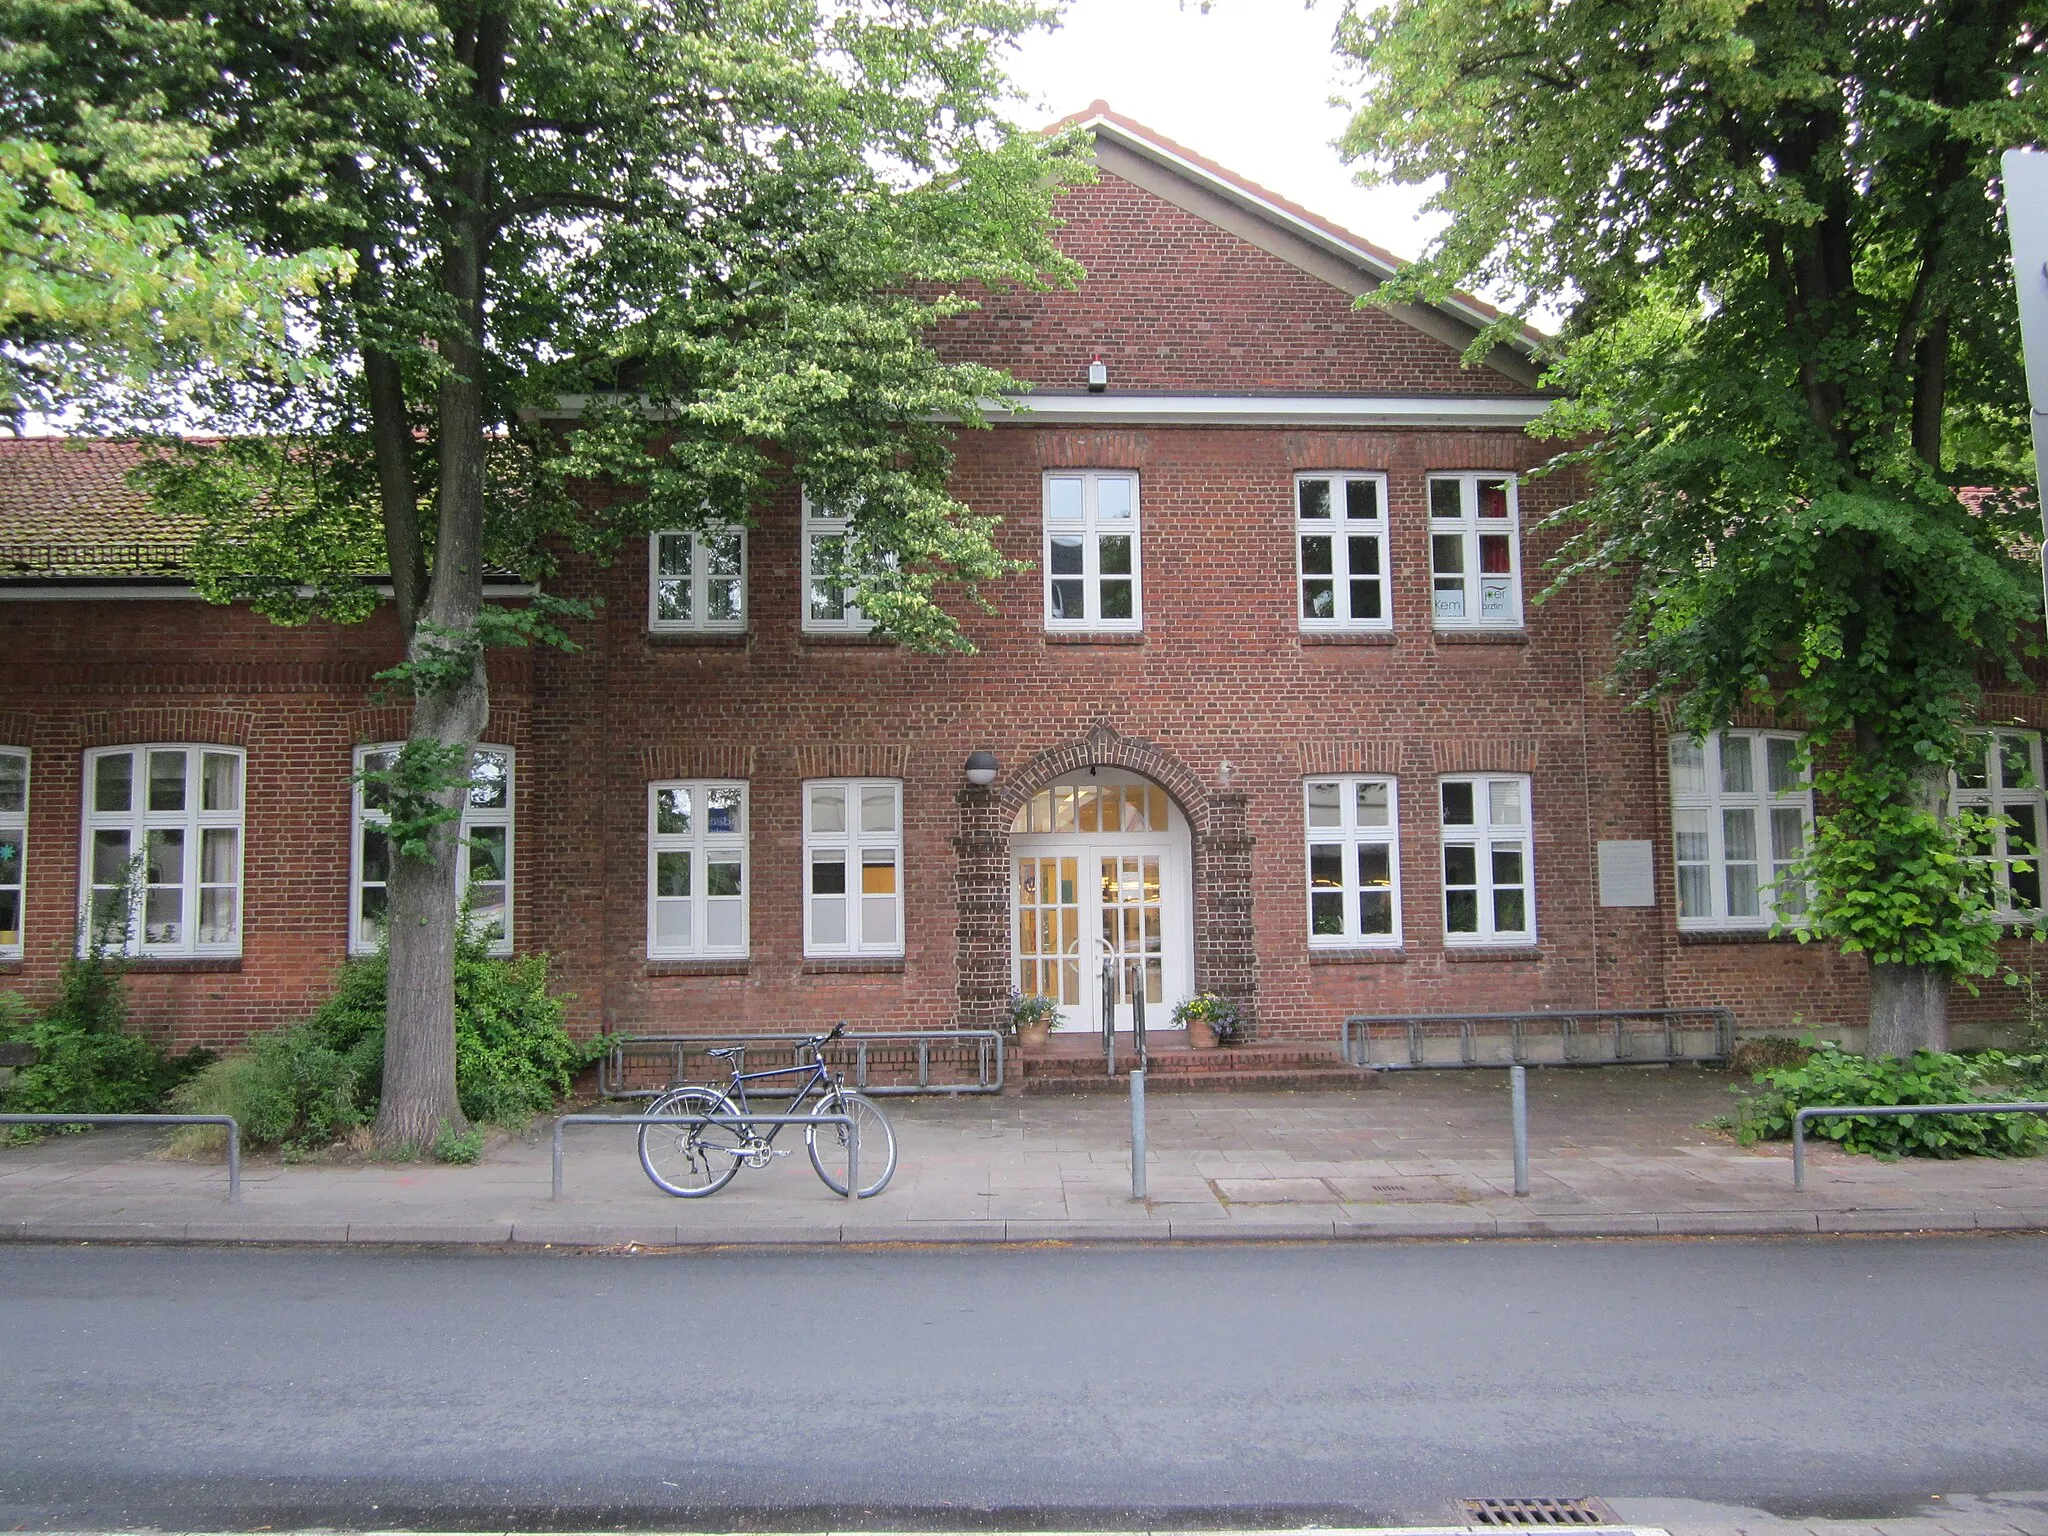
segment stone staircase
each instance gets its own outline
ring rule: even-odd
[[[1378,1074],[1345,1065],[1338,1046],[1293,1042],[1191,1050],[1180,1031],[1153,1031],[1148,1038],[1147,1093],[1360,1089],[1376,1085]],[[1042,1050],[1015,1050],[1011,1065],[1022,1094],[1128,1093],[1125,1073],[1131,1064],[1128,1035],[1118,1036],[1117,1077],[1105,1075],[1099,1035],[1058,1036]]]

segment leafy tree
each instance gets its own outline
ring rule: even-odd
[[[987,368],[942,365],[925,338],[963,289],[1070,279],[1074,270],[1051,245],[1051,198],[1076,149],[1012,131],[1000,121],[1002,49],[1045,15],[1026,0],[238,0],[0,0],[0,35],[27,41],[0,55],[2,128],[84,156],[74,104],[135,115],[144,101],[212,133],[204,169],[145,198],[285,256],[338,245],[354,254],[352,279],[316,308],[307,336],[327,376],[295,380],[212,377],[201,395],[212,420],[247,434],[231,451],[177,456],[157,478],[158,496],[206,511],[213,525],[196,565],[215,598],[246,598],[284,622],[366,614],[365,573],[388,570],[404,654],[387,678],[412,697],[412,735],[384,782],[397,858],[390,886],[389,1029],[377,1137],[384,1145],[426,1144],[464,1125],[454,1085],[455,830],[471,752],[488,719],[487,647],[564,642],[580,610],[549,597],[500,611],[481,596],[489,565],[544,581],[564,550],[603,556],[647,529],[742,520],[788,474],[853,516],[843,562],[857,601],[883,631],[918,647],[961,643],[943,599],[1006,572],[987,525],[946,495],[950,433],[1011,380]],[[566,395],[586,399],[580,421],[558,433],[540,416]]]
[[[2020,497],[1963,498],[1957,486],[2027,484],[2030,466],[2015,307],[1995,177],[1998,150],[2042,139],[2041,39],[2048,6],[2022,0],[1400,0],[1379,11],[1350,0],[1337,44],[1361,69],[1365,95],[1343,142],[1371,178],[1442,183],[1434,203],[1450,220],[1424,261],[1373,297],[1382,302],[1477,284],[1567,314],[1549,378],[1563,395],[1540,429],[1566,441],[1556,466],[1585,472],[1561,577],[1619,576],[1632,582],[1617,672],[1641,700],[1669,700],[1684,728],[1704,732],[1761,709],[1805,728],[1824,804],[1807,873],[1815,888],[1803,937],[1829,937],[1872,961],[1871,1054],[1944,1046],[1948,987],[1995,969],[1997,928],[1976,826],[1943,817],[1947,778],[1988,676],[2015,678],[2041,593]]]

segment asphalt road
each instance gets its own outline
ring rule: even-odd
[[[607,1256],[0,1246],[0,1527],[410,1526],[417,1528],[1012,1526],[1439,1521],[1456,1494],[1585,1494],[1696,1499],[1792,1513],[1871,1518],[1942,1508],[1927,1496],[2048,1488],[2048,1239],[1394,1244]]]

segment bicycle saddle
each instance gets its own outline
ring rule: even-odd
[[[748,1048],[744,1045],[737,1045],[731,1047],[707,1049],[706,1054],[711,1057],[729,1061],[735,1060],[743,1056]]]

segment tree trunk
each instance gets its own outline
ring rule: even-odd
[[[1950,986],[1950,975],[1936,967],[1888,962],[1872,965],[1869,1029],[1865,1055],[1873,1060],[1882,1057],[1906,1058],[1916,1050],[1945,1051],[1949,1048],[1947,1008]]]

